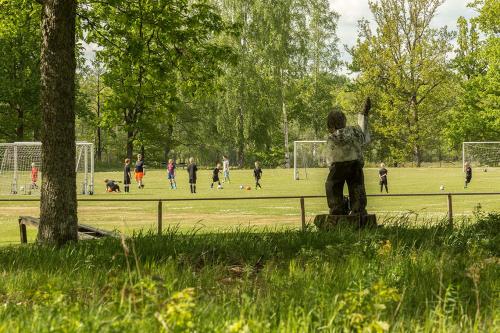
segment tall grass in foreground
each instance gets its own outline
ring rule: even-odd
[[[209,234],[185,233],[169,230],[163,235],[140,234],[130,239],[81,242],[58,249],[33,245],[0,248],[0,332],[20,331],[39,332],[153,332],[162,330],[172,332],[382,332],[389,331],[456,332],[479,331],[494,332],[500,329],[499,301],[500,297],[500,214],[479,215],[477,222],[450,229],[444,225],[417,227],[388,226],[370,230],[343,228],[328,233],[287,231],[277,232],[255,232],[248,230]]]

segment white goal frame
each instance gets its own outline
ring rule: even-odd
[[[293,179],[295,180],[299,180],[299,174],[298,170],[299,170],[297,163],[297,144],[306,143],[313,143],[311,144],[317,143],[322,144],[320,143],[325,143],[328,141],[324,140],[298,140],[300,141],[295,141],[293,142],[294,146],[293,165],[294,170],[293,173]]]
[[[20,192],[18,188],[19,180],[19,174],[22,172],[26,172],[28,170],[20,170],[18,152],[21,147],[39,147],[40,153],[39,152],[40,159],[32,162],[35,162],[39,170],[43,171],[43,166],[41,160],[41,142],[15,142],[11,143],[0,143],[0,148],[5,148],[3,151],[4,155],[0,157],[0,174],[4,171],[12,172],[12,176],[10,194],[16,194]],[[82,194],[91,195],[94,193],[94,147],[93,143],[85,142],[76,142],[76,170],[77,175],[83,173]],[[8,162],[7,149],[11,155],[12,153],[12,169],[6,169]]]
[[[467,161],[466,152],[466,145],[473,145],[475,144],[480,145],[484,144],[486,145],[491,144],[495,144],[499,146],[500,148],[500,141],[486,141],[480,142],[482,141],[477,141],[475,142],[463,142],[462,145],[462,168],[465,172],[465,163],[470,161]]]

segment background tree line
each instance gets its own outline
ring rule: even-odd
[[[339,49],[343,47],[337,37],[338,14],[329,8],[328,0],[199,0],[195,1],[179,0],[90,0],[80,2],[77,9],[78,63],[76,92],[77,139],[95,142],[99,161],[103,164],[117,165],[125,157],[143,151],[149,163],[165,161],[168,156],[183,160],[192,155],[197,157],[201,164],[213,164],[223,154],[228,154],[233,162],[243,167],[258,159],[268,166],[289,166],[291,156],[291,142],[300,139],[323,139],[326,135],[323,122],[333,104],[339,104],[349,113],[356,114],[366,94],[372,96],[374,106],[372,130],[374,139],[367,153],[370,160],[394,163],[452,160],[458,157],[462,141],[498,140],[500,136],[499,79],[499,3],[492,0],[477,0],[469,4],[477,10],[477,17],[470,20],[457,18],[457,27],[434,28],[433,20],[443,0],[389,0],[369,1],[375,24],[364,21],[359,22],[357,43],[349,51],[352,59],[347,65],[341,62]],[[1,0],[0,8],[0,142],[40,140],[40,7],[30,0]],[[95,61],[88,65],[83,57],[82,41],[99,45]]]

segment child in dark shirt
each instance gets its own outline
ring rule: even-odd
[[[125,158],[124,173],[124,191],[125,193],[129,193],[130,192],[131,176],[130,159],[128,157],[126,160]]]
[[[255,188],[262,188],[260,184],[260,180],[262,176],[262,170],[258,161],[255,162],[255,167],[253,173],[254,171],[254,176],[256,183]]]
[[[222,164],[218,163],[217,164],[213,171],[212,180],[211,188],[213,188],[214,183],[218,183],[218,187],[220,190],[221,186],[219,175],[221,167],[221,165]]]
[[[189,158],[189,164],[187,168],[188,173],[189,177],[190,189],[191,193],[196,193],[197,169],[198,171],[197,166],[194,162],[194,158],[193,157]]]
[[[472,169],[469,162],[466,162],[465,165],[465,181],[464,188],[467,188],[469,183],[471,182],[472,176]]]
[[[385,185],[386,194],[387,192],[388,194],[388,182],[387,177],[388,171],[385,167],[385,163],[381,163],[379,171],[379,176],[380,182],[379,180],[380,188],[380,189],[381,194]]]
[[[120,192],[120,189],[118,184],[113,180],[111,180],[105,179],[104,181],[106,184],[106,191],[109,192]]]

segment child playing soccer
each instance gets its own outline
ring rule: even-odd
[[[38,169],[35,164],[34,161],[31,165],[31,189],[36,189],[38,188],[37,184],[38,174]]]
[[[167,177],[170,183],[171,190],[172,189],[176,189],[175,172],[175,165],[173,159],[169,159],[167,167],[168,175]]]
[[[194,162],[194,158],[193,157],[189,158],[189,164],[187,168],[189,179],[191,193],[196,193],[197,169],[198,171],[197,166]]]
[[[472,169],[469,162],[466,162],[465,165],[465,183],[464,188],[467,188],[469,183],[471,182],[472,176]]]
[[[111,180],[105,179],[104,181],[106,184],[106,192],[120,192],[120,189],[118,184],[113,180]]]
[[[124,189],[125,193],[129,193],[130,192],[131,176],[130,159],[126,158],[125,160],[124,173]]]
[[[385,167],[385,163],[381,163],[379,171],[379,176],[380,182],[379,180],[380,187],[380,191],[382,194],[383,188],[385,185],[386,193],[388,193],[388,182],[387,177],[388,171]]]
[[[137,184],[138,182],[138,187],[139,189],[143,189],[144,187],[143,178],[145,175],[145,170],[144,161],[141,154],[137,154],[137,159],[135,167],[135,177]]]
[[[213,171],[212,180],[211,188],[213,188],[214,183],[217,182],[220,189],[221,185],[220,181],[219,176],[221,165],[222,164],[218,163],[217,164]]]
[[[224,155],[223,158],[223,168],[224,182],[230,182],[229,171],[229,162],[228,157]]]
[[[256,183],[255,188],[262,188],[260,184],[260,180],[262,175],[262,170],[258,161],[255,162],[255,167],[253,173],[254,171],[254,176]]]

